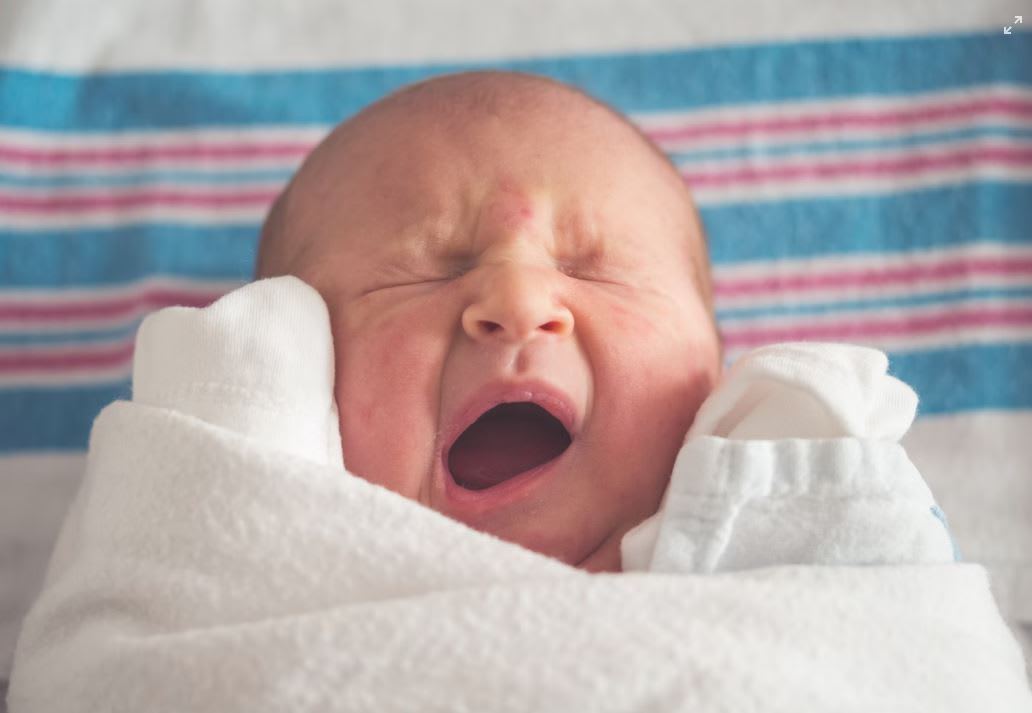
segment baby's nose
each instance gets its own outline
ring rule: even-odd
[[[552,281],[544,274],[548,268],[512,264],[501,267],[492,275],[486,275],[478,294],[462,315],[463,328],[470,337],[476,340],[496,340],[519,342],[551,335],[558,337],[569,335],[573,329],[573,314],[557,298]]]

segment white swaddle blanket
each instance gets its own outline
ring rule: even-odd
[[[983,568],[973,564],[847,567],[783,566],[711,575],[636,573],[592,575],[474,530],[342,470],[332,396],[332,346],[325,306],[315,291],[291,277],[250,284],[205,310],[167,309],[147,319],[139,334],[133,400],[109,405],[93,424],[87,472],[58,540],[41,594],[26,619],[17,648],[9,697],[10,712],[444,711],[1032,711],[1020,653],[996,609]]]

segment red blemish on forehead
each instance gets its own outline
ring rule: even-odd
[[[496,219],[508,229],[520,228],[523,224],[534,221],[535,211],[532,199],[525,189],[521,188],[516,181],[510,178],[504,178],[499,182],[497,191],[491,198],[491,208]]]

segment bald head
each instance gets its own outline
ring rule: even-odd
[[[535,122],[544,122],[571,136],[605,123],[630,138],[628,143],[645,156],[650,167],[677,195],[691,219],[684,236],[692,264],[693,277],[706,304],[712,308],[710,268],[701,222],[687,186],[673,162],[634,124],[610,106],[576,88],[542,76],[502,71],[478,71],[440,76],[409,85],[373,103],[335,128],[312,152],[271,208],[261,232],[256,269],[256,278],[290,273],[292,264],[313,246],[295,228],[299,211],[297,194],[318,190],[327,163],[345,161],[393,146],[402,132],[411,132],[411,122],[402,127],[403,122],[421,121],[461,136],[471,121],[496,121],[504,124],[508,132],[520,132]],[[613,152],[612,166],[623,166],[622,157]]]

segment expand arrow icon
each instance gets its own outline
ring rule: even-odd
[[[1015,17],[1015,24],[1019,24],[1023,23],[1023,17],[1022,15],[1013,16]]]
[[[1008,35],[1012,34],[1011,32],[1012,26],[1005,26],[1003,29],[1003,34]]]

